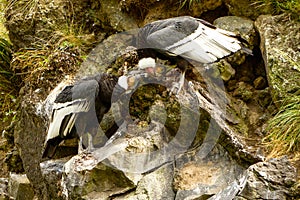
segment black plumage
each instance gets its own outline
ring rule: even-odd
[[[241,49],[247,53],[252,51],[244,47],[246,41],[234,33],[218,28],[206,21],[188,16],[181,16],[157,21],[147,24],[139,30],[137,41],[137,45],[138,49],[155,49],[159,51],[167,53],[170,55],[179,56],[197,61],[201,63],[211,63],[230,55]]]
[[[201,64],[207,64],[215,62],[236,52],[241,50],[248,54],[252,54],[252,51],[244,46],[247,42],[238,35],[234,33],[218,28],[206,21],[188,16],[181,16],[157,21],[147,24],[139,30],[137,41],[137,48],[141,50],[145,56],[158,57],[164,59],[167,55],[168,59],[176,63],[178,68],[182,70],[182,75],[177,87],[177,93],[180,91],[184,83],[185,73],[190,61],[195,61]]]
[[[162,53],[168,57],[178,58],[179,57],[189,60],[188,59],[202,63],[210,63],[215,62],[240,50],[241,50],[251,55],[251,50],[244,47],[245,41],[239,36],[231,32],[220,29],[203,20],[187,16],[182,16],[153,22],[148,24],[140,29],[137,38],[137,49],[147,49]],[[83,136],[83,134],[88,133],[95,134],[104,114],[108,111],[111,105],[111,98],[113,90],[118,81],[117,77],[103,73],[83,79],[70,86],[66,86],[58,95],[54,103],[50,124],[45,144],[45,150],[42,157],[53,157],[57,147],[64,139]],[[184,82],[185,64],[181,64],[181,68],[183,72],[178,88],[180,90]],[[124,87],[120,86],[126,90],[127,84],[123,76]],[[155,67],[152,62],[145,64]],[[115,131],[110,131],[110,135]],[[87,143],[82,145],[86,147]]]
[[[50,123],[47,136],[45,143],[45,149],[43,153],[43,158],[47,157],[50,158],[54,156],[57,146],[64,140],[69,138],[82,137],[84,133],[96,134],[99,125],[105,113],[110,109],[111,103],[111,98],[113,90],[119,79],[115,76],[104,73],[99,73],[97,75],[81,79],[73,84],[65,87],[57,96],[54,102]],[[90,144],[82,144],[84,149]]]

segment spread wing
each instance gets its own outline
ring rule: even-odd
[[[163,20],[155,22],[145,27],[145,30],[142,30],[140,36],[145,38],[140,40],[146,43],[147,48],[152,48],[161,49],[172,53],[173,54],[178,55],[203,63],[211,63],[238,51],[247,49],[243,45],[241,39],[236,35],[234,33],[217,28],[205,21],[190,17],[184,16],[185,17],[180,17]],[[250,49],[247,53],[251,53]]]

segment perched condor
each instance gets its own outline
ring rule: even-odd
[[[234,33],[218,28],[206,21],[188,16],[181,16],[157,21],[147,24],[139,30],[137,41],[137,48],[152,51],[146,56],[153,56],[153,50],[160,53],[173,57],[180,57],[188,60],[192,60],[201,63],[206,64],[215,62],[236,52],[241,50],[247,54],[252,54],[251,50],[243,45],[248,43],[239,36]],[[183,71],[180,81],[180,89],[183,84],[186,64],[177,66]]]
[[[81,137],[86,133],[93,135],[97,133],[98,127],[105,113],[110,109],[111,103],[111,97],[115,86],[118,82],[118,77],[104,73],[100,73],[96,75],[82,79],[72,85],[66,86],[57,96],[54,102],[51,119],[45,143],[45,148],[42,158],[51,158],[54,156],[57,146],[65,139],[80,137],[80,143],[79,148],[92,148],[90,139],[88,144],[83,144]]]
[[[187,16],[182,16],[153,22],[146,25],[140,29],[137,38],[137,48],[140,49],[150,50],[155,51],[174,58],[178,57],[206,64],[215,62],[240,50],[248,54],[253,53],[243,45],[247,42],[234,33],[217,28],[213,25],[203,20]],[[80,137],[86,133],[95,134],[102,119],[104,114],[110,109],[112,92],[118,81],[118,77],[104,73],[96,74],[98,75],[83,79],[70,86],[66,86],[58,95],[54,103],[51,119],[45,144],[45,150],[42,156],[50,158],[54,156],[57,146],[65,139],[69,138]],[[155,68],[155,61],[146,58],[143,63],[139,63],[139,69],[142,70],[151,67]],[[126,76],[122,76],[119,80],[120,87],[124,89],[128,88]],[[179,83],[179,92],[184,82],[185,67],[181,66],[182,71],[182,76]],[[87,146],[91,147],[91,144],[82,144],[82,140],[79,147],[86,148]]]

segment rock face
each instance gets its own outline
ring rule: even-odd
[[[254,3],[250,1],[252,0],[224,0],[224,2],[230,13],[236,16],[243,16],[251,19],[254,20],[260,15],[265,14],[269,14],[273,12],[273,9],[271,4],[260,2],[262,3],[256,2]]]
[[[34,195],[34,192],[26,175],[27,174],[22,175],[16,174],[10,174],[9,185],[9,193],[12,198],[18,200],[23,200],[27,199],[29,200],[33,199]]]
[[[86,34],[95,33],[96,38],[102,34],[113,33],[137,28],[135,20],[127,14],[121,11],[121,8],[117,1],[75,1],[47,0],[42,2],[36,2],[32,3],[24,1],[13,2],[8,8],[6,12],[6,26],[9,31],[9,37],[13,44],[18,48],[32,47],[34,45],[41,44],[41,40],[46,41],[59,42],[60,37],[76,32],[75,29],[81,29],[83,35]],[[19,11],[26,7],[27,11]]]
[[[107,69],[109,67],[114,63],[117,58],[121,56],[128,46],[132,46],[134,37],[137,33],[135,29],[131,31],[125,32],[120,34],[116,34],[109,37],[105,40],[96,46],[89,54],[87,59],[83,62],[79,71],[77,74],[80,76],[84,76],[94,74],[100,71],[101,72],[105,72]]]
[[[271,87],[272,96],[275,101],[298,92],[299,86],[299,24],[287,20],[285,16],[260,16],[255,24],[261,38],[260,46],[266,66],[263,66],[258,47],[258,37],[252,20],[232,16],[220,18],[214,22],[218,27],[239,33],[249,43],[249,47],[254,50],[253,56],[246,56],[240,52],[213,65],[197,66],[188,71],[183,89],[180,93],[173,95],[169,91],[179,79],[179,72],[166,61],[158,60],[159,66],[166,65],[159,77],[153,78],[150,87],[128,91],[132,96],[125,97],[130,103],[130,114],[126,112],[126,122],[106,145],[89,154],[85,153],[67,158],[42,162],[41,155],[48,123],[49,110],[43,106],[50,102],[44,101],[49,91],[41,89],[23,91],[15,134],[15,143],[19,150],[27,178],[26,185],[32,184],[34,192],[26,187],[26,196],[10,192],[14,198],[25,197],[30,200],[35,193],[37,199],[123,199],[127,200],[150,199],[251,199],[255,198],[270,199],[286,199],[299,197],[299,193],[294,193],[291,189],[296,181],[296,172],[286,159],[265,161],[265,156],[259,145],[264,125],[270,116],[271,99],[269,94],[268,81]],[[29,47],[36,39],[37,35],[48,41],[54,32],[57,25],[65,23],[66,19],[75,19],[77,25],[86,21],[84,31],[102,39],[104,35],[126,30],[124,34],[111,35],[91,51],[77,75],[82,76],[101,71],[106,71],[120,75],[122,70],[136,67],[138,52],[128,53],[127,47],[132,45],[136,31],[127,31],[137,27],[136,21],[120,9],[131,11],[142,5],[133,0],[127,1],[92,1],[56,1],[47,1],[41,6],[39,1],[32,5],[35,16],[25,13],[16,13],[17,8],[27,6],[16,1],[7,12],[7,26],[10,30],[10,38],[17,48]],[[188,11],[178,10],[178,4],[170,6],[162,1],[149,0],[144,2],[147,6],[151,5],[150,10],[144,13],[141,24],[162,18],[172,17],[178,14],[192,14],[198,16],[208,11],[226,5],[230,13],[256,18],[257,14],[247,1],[219,0],[206,1],[202,4],[195,1]],[[0,182],[0,186],[5,194],[6,184]],[[163,83],[160,87],[154,86]],[[269,11],[259,10],[263,13]]]
[[[125,173],[117,169],[112,168],[103,164],[98,165],[93,168],[85,168],[81,166],[81,162],[84,163],[84,160],[90,163],[91,159],[82,157],[78,159],[78,157],[75,157],[66,163],[63,175],[62,183],[63,193],[66,199],[108,199],[108,197],[124,193],[134,188],[133,182],[126,178]],[[79,159],[83,158],[83,160]]]
[[[177,192],[176,195],[176,199],[191,199],[204,198],[208,196],[213,196],[219,192],[226,189],[227,185],[233,184],[235,180],[238,180],[243,173],[244,168],[237,164],[227,153],[220,145],[216,145],[214,149],[205,158],[201,158],[201,153],[197,150],[181,156],[175,162],[176,168],[174,178],[174,187]],[[225,200],[229,198],[224,197]]]
[[[248,176],[244,190],[238,195],[246,199],[289,199],[292,197],[289,195],[293,194],[292,189],[293,184],[297,181],[296,177],[297,175],[296,170],[290,163],[287,158],[283,158],[279,159],[273,159],[269,161],[261,162],[255,164],[249,167],[247,171]],[[299,196],[299,190],[298,193]]]
[[[40,169],[40,164],[42,156],[42,151],[46,129],[47,131],[45,116],[38,115],[36,109],[33,105],[37,105],[37,102],[33,100],[33,94],[29,99],[22,101],[22,110],[20,114],[20,120],[15,130],[15,142],[17,146],[20,150],[20,156],[21,156],[25,172],[30,182],[33,186],[36,193],[40,199],[48,199],[48,191],[45,183],[43,179],[42,173]]]
[[[8,179],[4,178],[0,178],[0,200],[5,200],[9,199],[8,188]]]
[[[258,37],[254,27],[254,23],[252,20],[245,18],[234,16],[227,16],[225,17],[221,17],[215,20],[214,23],[218,28],[221,28],[232,32],[239,33],[242,38],[246,40],[249,44],[249,48],[253,49],[253,47],[258,45]]]
[[[263,55],[264,60],[266,68],[268,80],[270,85],[272,89],[271,91],[272,97],[274,102],[278,102],[284,98],[295,95],[299,93],[300,81],[299,83],[300,75],[300,68],[299,64],[300,60],[299,50],[300,40],[300,24],[296,22],[289,20],[288,16],[284,15],[280,15],[278,16],[260,16],[257,20],[255,24],[259,32],[261,40],[260,48]]]
[[[149,6],[149,10],[144,11],[147,13],[143,22],[143,24],[144,24],[161,19],[163,19],[173,17],[180,15],[200,16],[202,14],[208,11],[213,10],[221,6],[223,1],[219,0],[209,0],[211,1],[206,1],[202,2],[192,1],[191,4],[187,1],[183,1],[186,2],[181,4],[182,3],[172,1],[169,3],[162,2],[156,1],[153,5]],[[184,7],[188,8],[188,10],[182,9],[182,7]]]
[[[45,161],[40,164],[41,172],[42,170],[42,175],[45,181],[45,184],[47,188],[50,200],[51,199],[63,199],[62,192],[62,188],[58,186],[62,183],[61,182],[63,169],[63,167],[68,160],[68,156],[67,158],[53,160]]]

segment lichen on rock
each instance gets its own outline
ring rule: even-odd
[[[299,94],[299,90],[300,84],[299,80],[300,78],[300,66],[299,68],[300,58],[299,51],[300,25],[298,22],[290,21],[287,15],[281,15],[277,16],[260,16],[257,20],[255,24],[260,33],[261,41],[260,48],[263,55],[264,60],[266,68],[268,81],[271,87],[271,92],[274,103],[279,103],[282,99],[287,98],[291,96]]]

